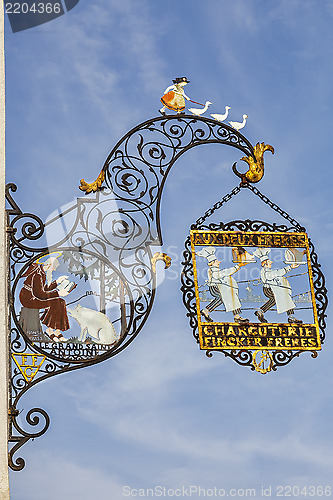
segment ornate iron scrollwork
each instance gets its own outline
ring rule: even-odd
[[[263,173],[262,153],[271,147],[262,147],[261,156],[243,135],[227,125],[207,118],[182,115],[153,118],[133,128],[112,149],[96,181],[87,184],[82,178],[80,189],[90,194],[54,213],[44,222],[36,215],[23,212],[11,195],[17,188],[12,183],[7,186],[7,223],[10,282],[9,300],[10,312],[11,377],[10,394],[10,465],[15,471],[24,468],[23,458],[14,459],[14,455],[25,442],[46,432],[50,422],[45,410],[33,408],[26,414],[26,423],[39,429],[34,433],[25,431],[18,421],[18,406],[21,398],[31,387],[52,376],[98,363],[114,356],[127,347],[141,331],[148,318],[154,302],[156,283],[156,260],[163,259],[167,268],[171,262],[164,252],[151,251],[162,245],[160,214],[161,199],[166,179],[174,163],[187,151],[198,145],[217,144],[232,146],[243,153],[253,171],[259,168],[259,176]],[[66,310],[70,312],[70,338],[63,330],[61,335],[44,331],[41,323],[45,318],[45,309],[26,310],[22,300],[22,289],[30,290],[32,286],[28,278],[37,272],[46,274],[47,260],[56,256],[63,273],[70,276],[68,284],[70,294],[66,295]],[[182,281],[183,295],[194,336],[197,340],[197,319],[193,309],[195,300],[190,249],[187,240]],[[315,286],[323,342],[327,301],[323,277],[313,249],[312,254]],[[231,356],[238,364],[254,368],[251,352],[222,351],[227,356]],[[203,227],[204,221],[241,189],[237,187],[196,222],[195,227]],[[222,226],[240,228],[272,227],[261,221],[235,221]],[[105,343],[99,333],[90,331],[92,314],[102,322],[109,336]],[[287,363],[298,353],[272,353],[273,369]],[[242,173],[243,187],[248,187],[259,196],[263,196],[247,183]],[[291,224],[297,222],[288,216]],[[274,232],[281,226],[272,226]],[[280,215],[286,216],[280,208]]]
[[[12,183],[7,186],[7,224],[10,279],[9,303],[10,307],[12,368],[11,373],[10,441],[13,445],[10,454],[10,466],[17,471],[25,466],[22,458],[12,457],[25,442],[46,432],[49,425],[49,418],[43,409],[34,409],[27,412],[26,422],[33,426],[41,425],[43,416],[45,425],[35,433],[26,432],[17,421],[20,398],[34,385],[52,376],[98,363],[116,355],[128,346],[138,334],[147,320],[155,298],[156,277],[155,260],[162,258],[168,267],[170,259],[162,252],[152,254],[151,247],[163,245],[160,223],[160,208],[162,192],[170,169],[181,155],[195,146],[216,143],[232,146],[248,157],[254,157],[254,148],[244,136],[227,125],[205,118],[186,116],[171,116],[151,119],[130,130],[112,149],[96,181],[90,184],[82,179],[80,189],[90,194],[54,213],[44,222],[36,215],[23,212],[11,195],[17,188]],[[62,270],[74,281],[67,286],[77,285],[66,298],[66,309],[71,309],[69,339],[66,333],[47,333],[40,324],[45,315],[25,307],[22,303],[22,289],[31,290],[30,277],[36,272],[42,273],[47,259],[56,256]],[[83,314],[100,314],[99,318],[106,323],[110,331],[114,327],[114,340],[107,343],[89,337],[89,324],[84,329],[80,321]],[[77,310],[79,302],[81,307],[91,312]]]

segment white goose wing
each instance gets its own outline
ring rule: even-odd
[[[209,105],[212,104],[210,101],[206,101],[204,108],[200,109],[194,108],[189,108],[189,111],[193,113],[195,115],[200,115],[204,113],[208,108]]]
[[[233,122],[229,121],[229,124],[234,128],[237,130],[239,130],[245,126],[246,122],[246,120],[248,117],[247,115],[243,115],[243,122]]]
[[[238,129],[239,127],[240,125],[241,127],[242,123],[238,122],[229,121],[229,123],[233,128]]]
[[[223,122],[221,121],[223,121],[227,118],[230,107],[228,106],[225,107],[226,112],[223,114],[213,114],[209,115],[212,116],[215,120]]]
[[[202,111],[201,109],[195,108],[189,108],[188,111],[195,115],[199,115]]]

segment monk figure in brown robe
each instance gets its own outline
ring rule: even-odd
[[[45,309],[41,317],[41,322],[47,326],[46,332],[53,342],[65,342],[66,340],[63,336],[62,332],[69,329],[69,324],[65,300],[62,298],[70,293],[66,290],[56,290],[57,286],[68,276],[62,276],[53,281],[48,284],[47,276],[52,276],[52,272],[60,265],[56,257],[50,257],[42,264],[32,263],[22,276],[26,278],[19,295],[20,302],[24,307],[32,309]]]

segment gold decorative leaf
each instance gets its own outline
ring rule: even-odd
[[[152,270],[156,275],[156,262],[159,260],[163,260],[165,263],[165,269],[169,268],[171,265],[171,257],[169,257],[166,253],[156,252],[151,259],[152,266]]]
[[[242,157],[241,160],[246,162],[249,166],[249,170],[244,174],[245,179],[249,182],[255,183],[261,180],[263,176],[264,172],[264,164],[263,155],[265,151],[269,151],[274,155],[274,150],[273,146],[264,144],[266,143],[262,143],[257,143],[254,147],[254,156]]]
[[[91,192],[95,192],[101,189],[101,187],[105,179],[105,173],[103,169],[102,169],[99,175],[95,181],[91,183],[88,183],[83,179],[80,180],[80,184],[79,189],[85,192],[85,194],[89,194]]]

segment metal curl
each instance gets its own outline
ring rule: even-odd
[[[21,209],[19,207],[11,196],[10,191],[15,192],[17,191],[17,186],[13,183],[8,183],[5,188],[5,195],[6,199],[10,205],[11,207],[10,209],[6,209],[6,211],[9,216],[12,215],[18,215],[22,213]]]
[[[40,217],[33,214],[22,212],[14,218],[11,222],[11,227],[13,230],[12,235],[12,239],[19,248],[24,249],[30,249],[27,246],[22,244],[22,240],[26,240],[33,241],[39,239],[44,234],[45,228],[44,224]],[[15,226],[16,224],[23,222],[22,226],[20,228],[20,233]],[[25,221],[25,219],[33,219],[29,220]]]
[[[14,462],[13,458],[14,454],[28,441],[31,439],[42,436],[48,429],[50,424],[50,418],[46,411],[40,408],[31,408],[26,415],[26,422],[31,426],[37,426],[41,421],[40,415],[44,420],[44,426],[38,432],[32,433],[25,430],[18,424],[17,420],[18,412],[12,408],[10,414],[12,424],[19,435],[11,435],[9,441],[10,442],[16,442],[9,452],[9,464],[10,468],[16,471],[19,471],[23,469],[25,465],[25,460],[21,457],[16,458]]]
[[[38,432],[33,434],[29,433],[25,433],[20,429],[21,434],[31,437],[39,437],[44,434],[47,430],[50,424],[50,420],[49,416],[45,410],[38,408],[34,408],[29,410],[26,416],[26,420],[29,425],[33,426],[37,426],[40,422],[40,417],[38,414],[42,415],[44,417],[45,421],[44,427]],[[36,415],[32,418],[33,414],[37,414]]]
[[[28,221],[24,223],[21,230],[24,237],[30,240],[35,240],[40,238],[44,232],[44,226],[43,222],[38,216],[30,214],[25,214],[26,217],[30,217],[35,221],[37,222],[37,226],[33,221]]]
[[[25,439],[21,439],[17,444],[12,447],[8,454],[8,464],[11,469],[15,471],[21,471],[25,466],[25,460],[21,457],[17,457],[14,462],[13,457],[13,456],[28,440],[26,437]]]
[[[302,352],[303,351],[274,351],[272,352],[273,364],[272,368],[275,372],[277,368],[277,367],[286,365],[296,357],[299,357]]]
[[[318,261],[318,258],[315,252],[314,244],[312,242],[309,237],[310,260],[311,260],[313,279],[314,292],[316,303],[318,319],[319,327],[321,331],[320,337],[323,344],[325,340],[326,319],[326,310],[328,306],[328,302],[327,289],[325,283],[325,278],[321,270],[321,266]]]

